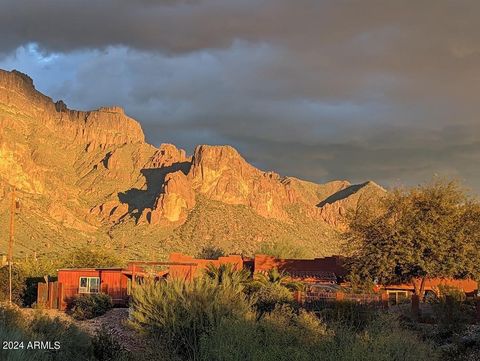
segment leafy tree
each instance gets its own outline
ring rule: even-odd
[[[350,265],[352,272],[366,279],[375,279],[382,284],[403,283],[412,283],[416,294],[423,298],[426,279],[435,277],[479,278],[478,260],[480,255],[480,204],[468,197],[463,189],[456,182],[442,182],[438,181],[431,184],[415,187],[408,190],[396,189],[389,193],[382,201],[378,209],[359,206],[357,210],[350,215],[350,226],[346,236],[347,251],[351,257]]]

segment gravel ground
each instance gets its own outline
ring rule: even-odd
[[[93,336],[97,331],[103,327],[109,331],[115,340],[116,340],[128,351],[136,352],[144,350],[145,346],[143,343],[143,338],[134,330],[128,325],[128,308],[115,308],[108,311],[105,315],[94,318],[94,319],[82,321],[74,321],[84,331]]]
[[[138,334],[135,330],[128,326],[127,322],[128,318],[128,308],[115,308],[110,310],[104,315],[89,320],[79,321],[72,318],[64,312],[56,310],[42,310],[43,313],[53,318],[57,317],[66,322],[72,323],[91,336],[95,335],[97,331],[103,327],[111,333],[114,339],[118,341],[127,351],[136,352],[143,351],[145,347],[142,336]],[[26,317],[32,317],[35,310],[31,309],[22,309]]]

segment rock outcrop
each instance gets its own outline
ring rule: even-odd
[[[164,191],[157,199],[151,214],[150,224],[160,224],[163,218],[169,222],[177,222],[185,220],[189,211],[195,206],[195,193],[190,183],[185,175],[182,171],[175,171],[177,172],[167,174],[165,180]]]
[[[263,172],[247,163],[235,149],[229,146],[217,146],[201,145],[196,148],[193,156],[192,167],[188,176],[192,183],[192,187],[198,192],[211,199],[221,201],[228,204],[238,204],[250,206],[263,217],[284,219],[288,218],[284,208],[286,204],[295,202],[295,191],[287,184],[283,183],[281,177],[273,172]]]

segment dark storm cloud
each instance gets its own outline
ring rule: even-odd
[[[106,104],[122,104],[127,112],[141,121],[151,142],[174,142],[191,150],[198,143],[232,143],[258,166],[318,181],[343,177],[358,181],[369,178],[388,184],[420,182],[437,174],[461,178],[480,191],[480,101],[480,23],[478,19],[480,3],[472,1],[390,1],[246,0],[94,1],[50,0],[38,1],[3,1],[0,16],[0,52],[6,54],[0,62],[1,67],[18,68],[31,74],[39,88],[55,98],[65,98],[69,105],[81,108],[97,107]]]

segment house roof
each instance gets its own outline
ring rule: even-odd
[[[274,268],[285,272],[293,276],[301,277],[301,275],[307,275],[310,277],[325,277],[329,278],[333,276],[337,277],[342,277],[346,275],[346,270],[342,263],[342,259],[338,256],[334,256],[322,258],[308,259],[280,259],[266,255],[255,255],[254,262],[254,272],[260,272],[267,271]]]

